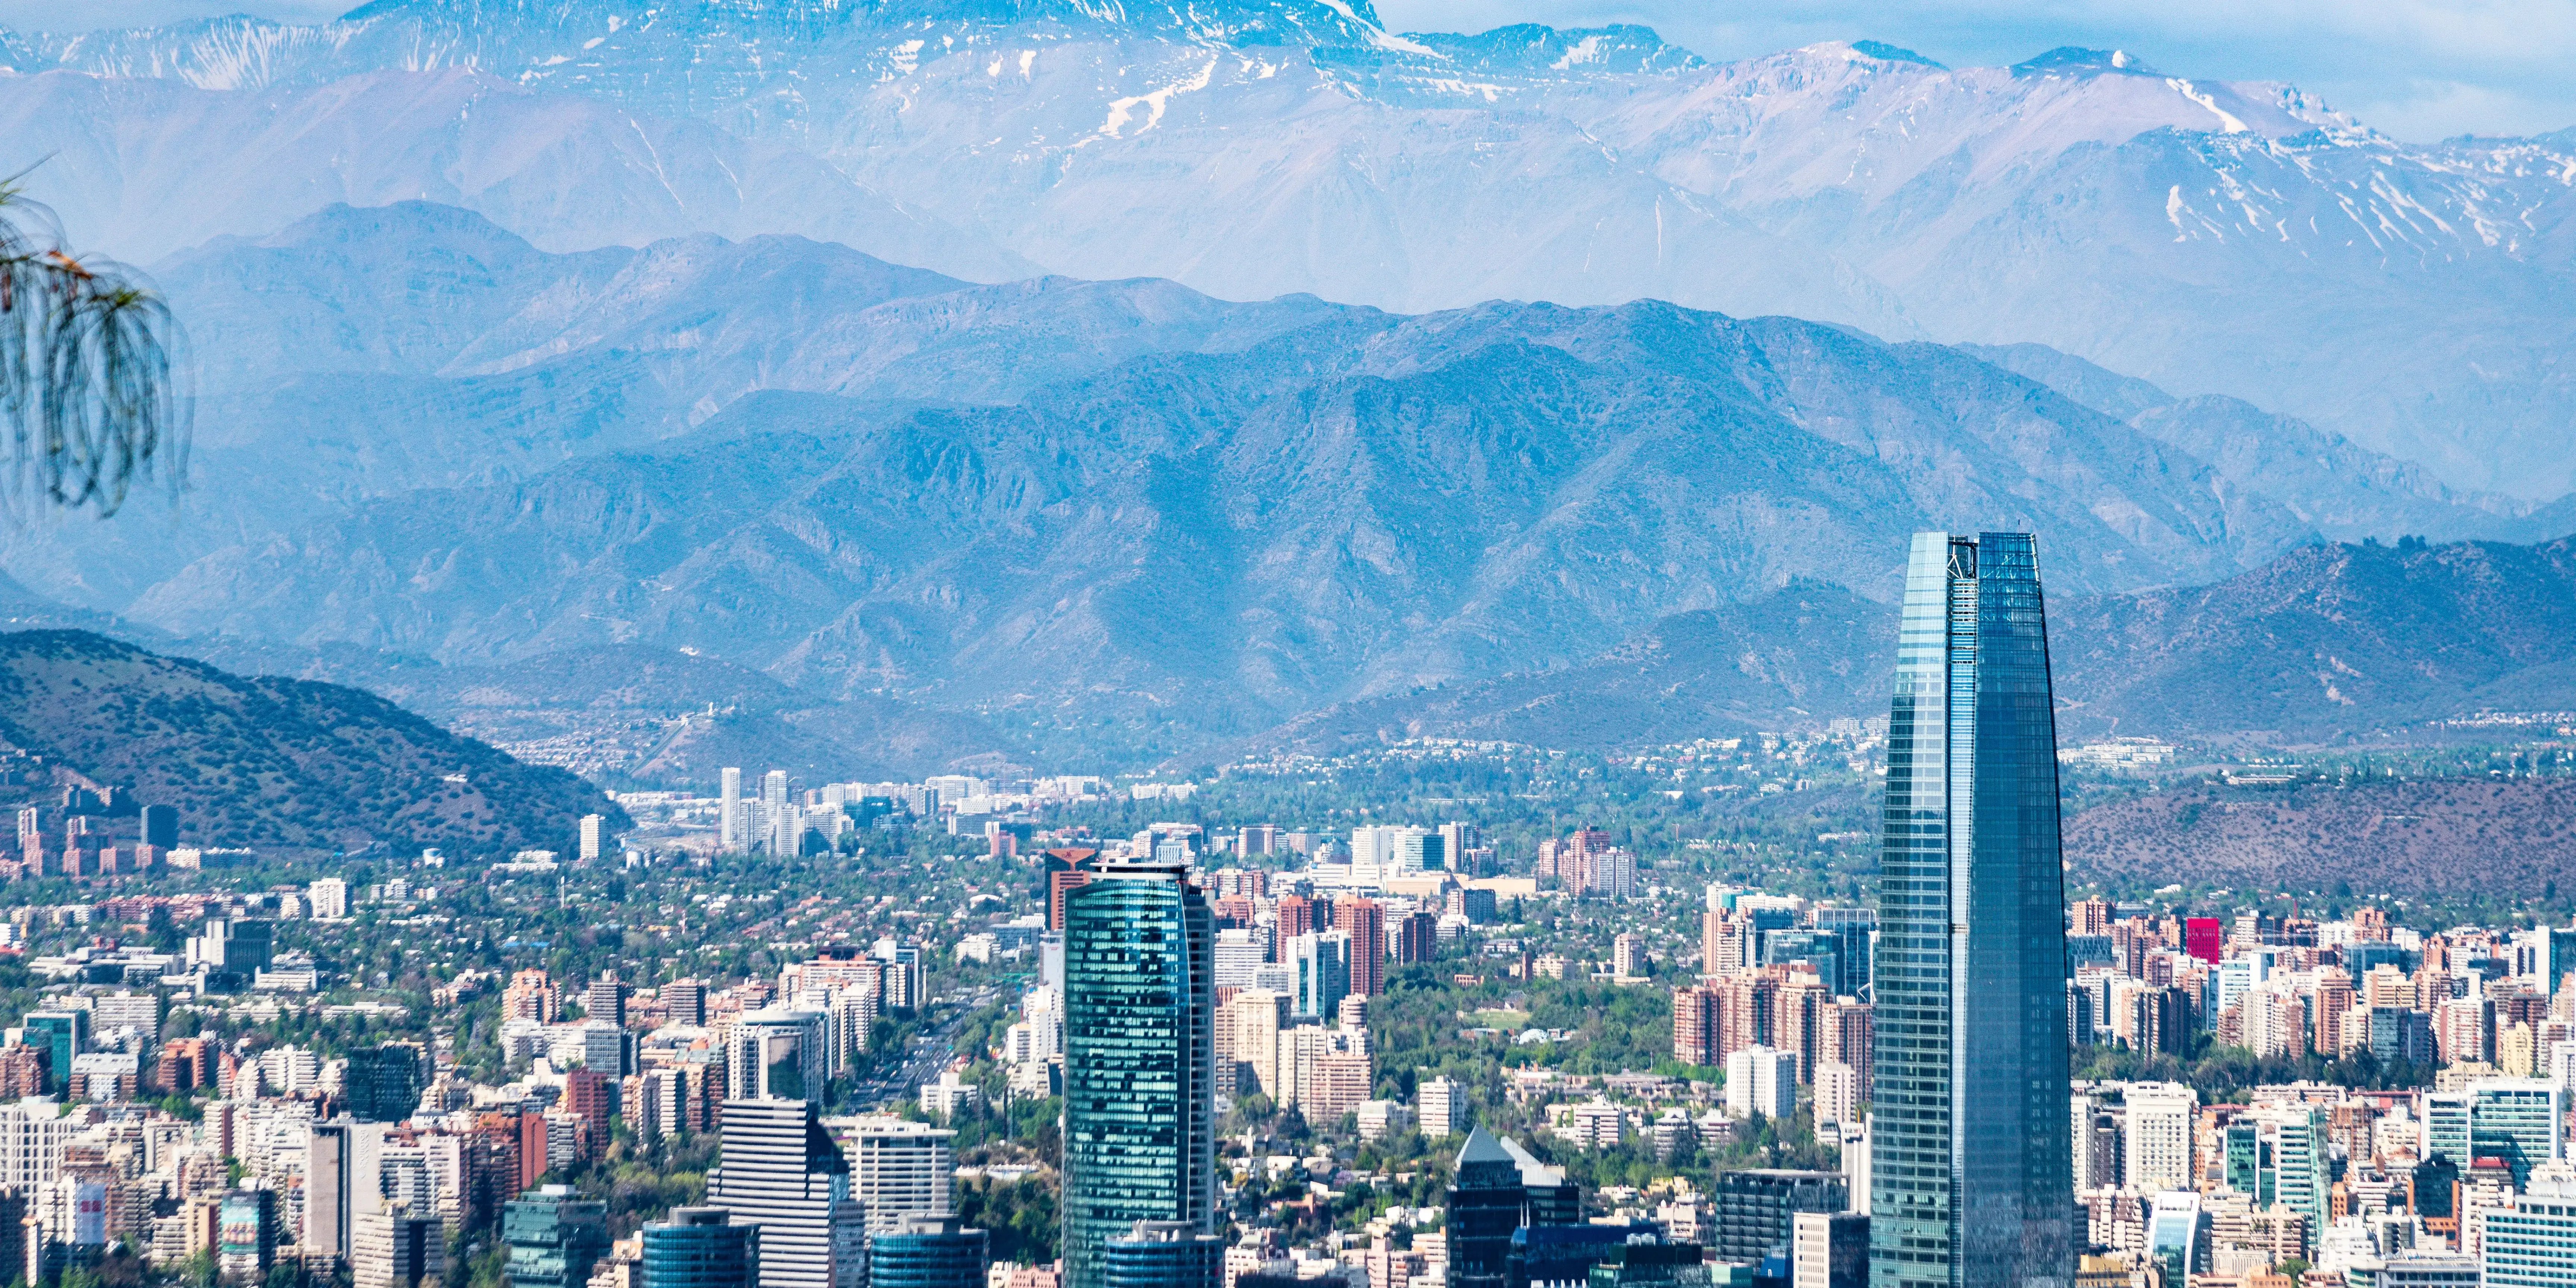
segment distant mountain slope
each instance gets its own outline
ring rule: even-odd
[[[2335,742],[2478,713],[2576,711],[2576,537],[2527,547],[2493,543],[2312,545],[2213,585],[2102,596],[2051,594],[2049,616],[2059,735],[2065,746],[2114,734],[2284,742]],[[1501,738],[1541,745],[1604,749],[1885,712],[1892,679],[1894,610],[1826,586],[1802,586],[1722,612],[1678,613],[1603,655],[1565,667],[1370,698],[1311,712],[1246,744],[1281,742],[1317,751],[1407,736]],[[2042,577],[2054,577],[2043,536]]]
[[[1460,727],[1546,725],[1510,710],[1573,683],[1592,687],[1561,736],[1617,740],[1698,720],[1778,719],[1879,690],[1869,643],[1766,635],[1746,614],[1791,588],[1855,599],[1843,621],[1892,596],[1905,535],[1917,526],[2036,528],[2060,606],[2085,596],[2222,582],[2336,532],[2545,534],[2557,511],[2450,489],[2400,461],[2225,399],[2184,400],[2055,351],[1885,343],[1833,326],[1642,305],[1585,309],[1505,303],[1410,317],[1301,297],[1235,305],[1165,281],[971,283],[799,238],[688,239],[556,256],[451,206],[332,207],[270,237],[221,240],[164,262],[159,275],[198,333],[206,386],[190,496],[180,512],[10,530],[4,564],[32,593],[250,655],[386,649],[424,666],[515,669],[505,702],[461,702],[455,677],[286,669],[365,684],[532,755],[556,756],[571,729],[676,719],[666,703],[519,698],[540,660],[616,648],[667,659],[685,648],[793,691],[773,713],[638,741],[634,764],[695,755],[756,725],[810,759],[919,766],[943,747],[1013,751],[1068,727],[1122,755],[1161,755],[1282,725],[1325,739],[1428,718],[1402,699],[1428,685]],[[2167,665],[2122,648],[2098,664],[2105,684],[2068,718],[2106,725],[2160,700],[2134,673]],[[2397,718],[2458,696],[2431,690],[2341,710],[2263,716],[2286,735]],[[2548,671],[2512,661],[2479,701],[2552,691]],[[1740,688],[1684,674],[1750,652],[1768,677]],[[2160,712],[2165,726],[2218,732],[2218,718]]]
[[[2065,848],[2073,877],[2141,891],[2174,882],[2213,886],[2408,895],[2484,891],[2503,902],[2576,890],[2576,781],[2556,779],[2381,781],[2253,789],[2209,785],[2175,788],[2088,810],[2068,821]]]
[[[1458,683],[1353,701],[1309,713],[1239,744],[1246,754],[1297,751],[1326,756],[1413,737],[1450,737],[1579,750],[1599,750],[1663,744],[1884,712],[1894,613],[1839,587],[1800,582],[1756,601],[1674,615],[1596,658],[1556,671]]]
[[[2576,387],[2559,358],[2576,340],[2565,300],[2576,260],[2576,152],[2564,136],[2397,144],[2288,86],[2172,75],[2104,50],[2057,49],[2009,67],[1952,69],[1877,42],[1833,43],[1713,66],[1637,27],[1389,33],[1366,3],[1294,0],[1099,5],[1047,0],[669,6],[656,0],[380,0],[331,25],[295,29],[241,19],[0,42],[0,162],[12,168],[53,152],[36,189],[108,248],[143,259],[220,232],[263,234],[327,202],[427,197],[472,207],[552,250],[639,243],[686,232],[805,234],[979,281],[1043,270],[1100,280],[1157,275],[1231,299],[1300,293],[1417,312],[1510,297],[1591,306],[1653,297],[1736,314],[1784,313],[1939,341],[2038,342],[2153,380],[2180,396],[2228,394],[2423,465],[2446,484],[2545,500],[2576,485]]]
[[[2213,465],[2228,481],[2280,503],[2336,540],[2415,535],[2437,539],[2525,540],[2563,535],[2576,527],[2566,516],[2568,500],[2551,509],[2503,495],[2448,488],[2424,467],[2375,452],[2298,419],[2270,414],[2242,400],[2220,396],[2176,397],[2149,383],[2037,344],[1958,346],[1982,359],[2029,377]]]
[[[366,71],[319,85],[250,91],[153,78],[124,79],[57,70],[0,77],[0,152],[13,169],[34,167],[35,183],[81,244],[144,263],[222,234],[263,236],[336,202],[372,207],[400,200],[431,200],[475,209],[546,249],[570,252],[703,232],[736,238],[787,231],[857,246],[896,260],[989,281],[1029,276],[1038,266],[980,236],[862,185],[831,164],[790,145],[747,141],[699,121],[662,117],[579,96],[542,93],[460,67],[411,68]]]
[[[411,489],[509,482],[577,457],[648,444],[687,430],[750,389],[803,387],[866,398],[1012,401],[1034,387],[1147,353],[1237,348],[1321,320],[1379,316],[1306,298],[1234,306],[1162,281],[1092,283],[1042,278],[987,287],[881,261],[837,245],[773,236],[734,244],[703,236],[567,256],[546,255],[473,213],[425,202],[371,208],[331,207],[266,238],[220,240],[165,261],[155,273],[191,332],[202,390],[188,499],[175,516],[136,510],[119,523],[38,523],[0,533],[6,564],[38,591],[67,602],[115,610],[196,558]]]
[[[2221,576],[2312,538],[2268,501],[2222,496],[2203,466],[2041,387],[1939,346],[1886,344],[1783,318],[1739,321],[1652,304],[1605,310],[1497,305],[1413,319],[1345,309],[1237,352],[1146,357],[1030,392],[1017,406],[889,410],[816,395],[756,394],[671,444],[586,458],[516,484],[410,492],[203,558],[135,599],[130,615],[179,634],[232,633],[314,645],[336,639],[478,665],[609,643],[698,648],[826,695],[877,691],[954,710],[995,705],[1164,719],[1183,708],[1199,733],[1255,730],[1331,701],[1582,660],[1677,612],[1735,604],[1802,577],[1888,597],[1909,530],[1991,516],[2051,532],[2057,585],[2105,590]]]
[[[180,807],[183,843],[307,854],[438,845],[465,854],[491,854],[533,845],[566,850],[575,839],[581,814],[599,812],[622,824],[623,812],[590,785],[560,770],[524,765],[480,742],[456,737],[372,693],[330,684],[239,676],[81,631],[42,630],[0,633],[0,740],[78,771],[97,783],[133,788],[141,800]]]
[[[2576,691],[2530,681],[2576,662],[2576,537],[2528,547],[2493,543],[2328,545],[2297,551],[2264,568],[2213,585],[2155,591],[2070,604],[2052,620],[2052,662],[2066,678],[2060,693],[2080,703],[2061,718],[2064,725],[2149,733],[2166,724],[2198,732],[2267,731],[2309,737],[2463,714],[2489,707],[2576,709]]]

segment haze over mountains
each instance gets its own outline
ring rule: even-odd
[[[1331,0],[1087,11],[1057,3],[648,7],[605,0],[386,0],[318,29],[226,20],[144,32],[0,39],[0,150],[49,141],[37,184],[78,240],[148,261],[194,338],[201,403],[187,504],[0,536],[0,567],[43,600],[28,620],[99,625],[244,668],[355,681],[515,746],[592,741],[603,765],[683,775],[764,745],[823,763],[927,763],[1041,740],[1146,761],[1283,735],[1311,746],[1440,729],[1593,744],[1877,707],[1886,609],[1910,530],[2038,530],[2084,728],[2321,737],[2558,695],[2554,653],[2492,616],[2566,588],[2552,541],[2576,531],[2565,371],[2575,151],[2564,138],[2399,146],[2285,88],[2167,78],[2126,57],[2062,50],[2011,69],[1951,70],[1867,41],[1714,67],[1638,28],[1400,36]],[[2496,594],[2384,620],[2360,581],[2402,533],[2460,542]],[[2328,627],[2283,636],[2273,618],[2310,592],[2352,605]],[[2261,700],[2198,690],[2200,652],[2237,657]],[[2437,674],[2396,675],[2386,659],[2448,648]]]
[[[968,283],[798,238],[690,239],[553,256],[455,207],[332,208],[265,239],[224,239],[164,262],[158,274],[197,333],[206,394],[186,506],[13,534],[6,568],[34,590],[227,666],[358,683],[518,748],[583,731],[619,769],[683,775],[760,745],[830,763],[920,764],[1042,740],[1152,760],[1285,733],[1314,746],[1408,728],[1598,745],[1875,708],[1884,692],[1885,615],[1910,530],[2012,525],[2043,531],[2053,593],[2160,609],[2094,664],[2123,689],[2096,709],[2153,709],[2194,674],[2156,630],[2262,630],[2270,602],[2155,588],[2296,580],[2326,539],[2401,530],[2534,541],[2561,516],[2446,486],[2315,428],[2218,397],[2186,400],[2051,351],[1898,344],[1791,318],[1734,319],[1653,303],[1587,309],[1500,303],[1413,318],[1303,297],[1230,305],[1164,281]],[[2493,659],[2475,679],[2261,723],[2289,737],[2451,714],[2488,682],[2549,658],[2481,638],[2458,647]],[[2559,558],[2531,556],[2475,580],[2564,595]],[[710,702],[733,714],[672,734],[669,719]],[[2225,732],[2195,714],[2150,732]]]
[[[144,262],[221,233],[265,235],[333,201],[441,200],[474,208],[551,251],[693,233],[796,232],[966,278],[1162,276],[1228,299],[1299,293],[1417,313],[1510,297],[1582,305],[1655,298],[1741,316],[1774,312],[1854,325],[1893,339],[2045,344],[2188,396],[2226,393],[2423,466],[2445,484],[2548,501],[2576,483],[2568,371],[2576,136],[2398,145],[2284,85],[2210,83],[2156,72],[2132,56],[2060,49],[2009,69],[1949,69],[1865,40],[1712,66],[1638,28],[1393,35],[1363,2],[1273,0],[1102,8],[1052,0],[667,6],[636,0],[380,0],[325,28],[217,20],[154,31],[8,39],[0,108],[10,165],[52,155],[37,185],[84,237]]]

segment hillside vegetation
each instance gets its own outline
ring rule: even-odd
[[[373,693],[337,685],[273,677],[245,677],[78,630],[37,630],[0,634],[0,740],[102,786],[130,787],[139,801],[179,807],[182,845],[325,853],[436,845],[461,854],[504,852],[525,846],[570,849],[582,814],[598,812],[623,825],[624,814],[597,789],[566,771],[524,764],[482,742],[454,735]]]
[[[2172,883],[2335,892],[2357,890],[2417,896],[2485,891],[2499,897],[2553,898],[2560,889],[2576,890],[2576,779],[2375,780],[2343,786],[2327,783],[2252,789],[2197,784],[2096,807],[2067,821],[2064,843],[2073,878],[2136,891]]]

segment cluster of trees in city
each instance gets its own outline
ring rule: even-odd
[[[2141,1052],[2125,1046],[2101,1045],[2078,1047],[2074,1051],[2073,1076],[2081,1079],[2172,1082],[2192,1086],[2206,1103],[2241,1103],[2254,1087],[2304,1081],[2326,1083],[2350,1089],[2431,1088],[2438,1068],[2404,1061],[2381,1061],[2365,1050],[2340,1058],[2312,1053],[2300,1057],[2258,1056],[2244,1046],[2219,1043],[2208,1033],[2194,1033],[2187,1054]]]

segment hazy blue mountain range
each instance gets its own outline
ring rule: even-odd
[[[2532,545],[2485,542],[2311,545],[2211,585],[2090,596],[2051,594],[2051,654],[2063,744],[2122,734],[2268,744],[2334,743],[2393,734],[2426,737],[2425,724],[2494,712],[2538,716],[2576,711],[2576,537]],[[1264,740],[1324,753],[1413,736],[1488,738],[1576,748],[1607,748],[1780,726],[1788,719],[1883,714],[1892,677],[1895,610],[1838,588],[1807,583],[1731,611],[1676,614],[1604,654],[1567,667],[1377,696],[1310,712]]]
[[[1908,532],[2023,525],[2044,533],[2050,585],[2062,597],[2220,584],[2333,536],[2405,532],[2540,538],[2550,516],[2426,480],[2421,470],[2241,403],[2182,399],[2045,349],[1951,349],[1781,318],[1735,319],[1653,303],[1583,309],[1507,302],[1414,317],[1300,297],[1231,305],[1165,281],[969,283],[792,236],[546,254],[469,211],[411,203],[324,211],[263,239],[220,239],[157,268],[196,339],[205,393],[186,504],[11,533],[4,567],[35,593],[227,665],[360,684],[523,751],[577,731],[674,774],[764,738],[814,762],[1027,750],[1046,731],[1157,758],[1294,726],[1319,738],[1423,719],[1406,697],[1428,685],[1472,724],[1506,692],[1537,700],[1625,667],[1663,670],[1705,709],[1628,684],[1617,704],[1595,683],[1569,742],[1627,741],[1703,719],[1777,721],[1877,704],[1879,639]],[[671,682],[637,688],[603,654],[667,659]],[[669,722],[713,702],[723,716],[692,727]]]
[[[1639,28],[1508,28],[1473,36],[1386,32],[1364,0],[1254,0],[1110,6],[1056,0],[669,6],[642,0],[378,0],[334,25],[290,29],[236,18],[74,38],[22,33],[0,42],[0,163],[51,157],[36,182],[81,237],[145,262],[221,233],[266,235],[325,205],[426,198],[474,208],[550,251],[643,244],[676,234],[794,232],[970,279],[1164,277],[1227,299],[1299,293],[1417,313],[1512,297],[1588,306],[1650,297],[1741,316],[1780,312],[1940,342],[2042,343],[2191,398],[2227,394],[2425,468],[2440,483],[2546,501],[2576,484],[2570,350],[2576,135],[2400,145],[2281,84],[2210,82],[2156,72],[2130,56],[2060,49],[2011,68],[1953,69],[1865,40],[1713,66]]]
[[[1581,660],[1668,614],[1753,599],[1799,577],[1890,595],[1907,532],[1920,525],[2012,521],[2052,532],[2055,576],[2072,591],[2219,578],[2315,538],[2288,510],[2119,422],[1964,353],[1784,319],[1736,320],[1655,303],[1591,309],[1497,303],[1414,318],[1305,299],[1230,306],[1164,282],[968,284],[798,239],[682,239],[646,248],[548,256],[458,210],[333,210],[259,242],[220,242],[162,266],[174,302],[196,324],[208,387],[195,494],[175,518],[144,512],[22,539],[9,568],[38,592],[174,632],[386,647],[456,664],[493,664],[608,643],[695,648],[835,696],[882,691],[947,705],[1084,703],[1123,713],[1180,704],[1226,727],[1255,730],[1326,701]]]
[[[499,664],[444,665],[419,655],[338,643],[306,646],[238,637],[184,638],[43,603],[9,586],[5,614],[13,627],[85,625],[235,670],[362,687],[517,755],[638,781],[706,782],[722,764],[771,763],[810,777],[926,772],[949,765],[1216,763],[1239,751],[1336,753],[1416,736],[1496,739],[1573,749],[1608,750],[1883,713],[1892,658],[1893,608],[1838,587],[1801,581],[1746,603],[1674,614],[1593,656],[1551,669],[1407,688],[1324,706],[1246,733],[1259,714],[1242,704],[1148,710],[1066,690],[1043,702],[941,706],[942,695],[835,694],[703,655],[641,645],[582,646]],[[2124,734],[2283,746],[2480,736],[2435,726],[2492,711],[2550,728],[2576,710],[2575,539],[2528,546],[2481,543],[2305,546],[2264,567],[2198,590],[2054,597],[2050,609],[2062,744]],[[2248,839],[2241,829],[2191,834],[2222,868]],[[1207,647],[1175,636],[1162,660],[1186,664]],[[2389,837],[2391,863],[2422,849],[2425,836]],[[2191,824],[2152,811],[2157,835]]]

